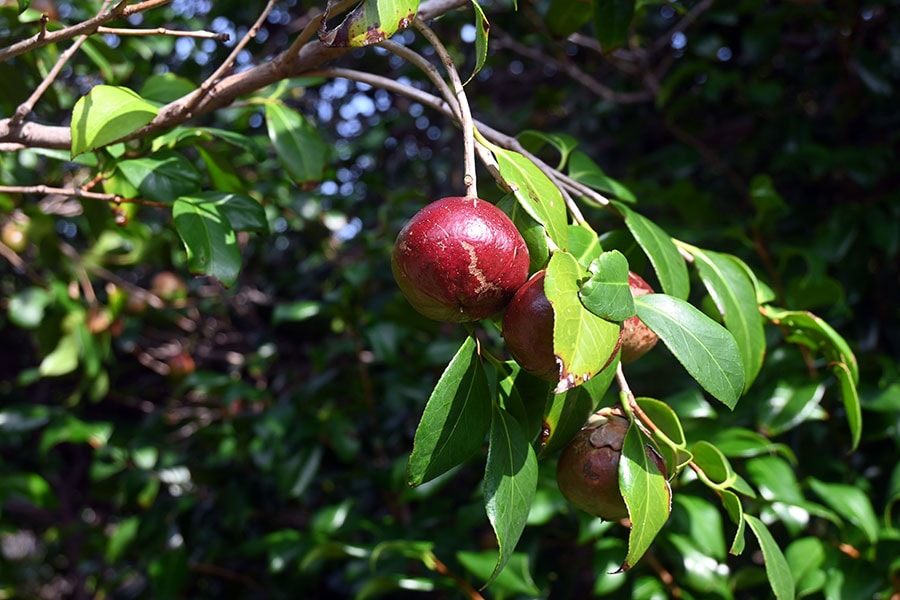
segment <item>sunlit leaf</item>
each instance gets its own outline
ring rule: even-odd
[[[360,47],[378,43],[390,37],[399,30],[409,27],[416,15],[419,4],[418,0],[364,0],[345,16],[339,25],[329,29],[326,22],[329,16],[329,12],[339,1],[329,0],[318,32],[319,38],[324,45],[331,47]]]
[[[73,109],[71,125],[72,151],[73,157],[88,151],[96,149],[118,140],[148,124],[158,113],[157,106],[146,100],[130,89],[122,87],[105,85],[96,85],[89,93],[78,100]]]
[[[599,241],[597,233],[587,224],[571,224],[568,228],[568,250],[582,266],[587,267],[591,264],[593,260],[599,257],[603,251]]]
[[[559,154],[558,169],[562,169],[568,161],[569,156],[579,143],[577,139],[571,135],[560,133],[550,133],[532,129],[521,132],[517,137],[520,142],[533,153],[537,154],[544,145],[551,145]]]
[[[838,380],[847,420],[851,433],[852,439],[850,451],[854,451],[858,446],[860,441],[862,430],[862,415],[860,401],[858,391],[853,379],[853,375],[848,364],[841,362],[832,364],[832,371]]]
[[[810,382],[806,380],[799,382],[782,380],[777,382],[774,389],[767,396],[765,402],[766,410],[759,412],[760,426],[768,435],[776,435],[782,433],[810,420],[821,420],[825,415],[820,405],[825,392],[825,385],[820,382]]]
[[[477,0],[472,0],[472,4],[476,17],[475,28],[476,32],[475,45],[475,55],[476,61],[474,69],[468,80],[464,83],[468,84],[481,70],[486,62],[488,50],[488,42],[490,26],[483,9]]]
[[[413,449],[407,468],[407,478],[410,485],[417,486],[432,479],[465,461],[481,448],[491,423],[491,399],[487,379],[476,351],[476,343],[473,337],[468,337],[450,362],[433,390],[416,431]]]
[[[713,299],[726,327],[733,335],[740,351],[744,367],[745,387],[749,387],[755,379],[762,366],[766,348],[766,342],[763,327],[763,319],[758,309],[756,290],[752,282],[731,256],[694,247],[686,244],[682,244],[694,258],[694,264],[707,290]]]
[[[551,257],[547,270],[544,287],[548,299],[553,307],[554,315],[554,351],[560,364],[560,379],[555,393],[561,393],[585,382],[610,366],[618,349],[620,326],[595,315],[585,308],[579,296],[580,282],[587,274],[570,253],[556,251]]]
[[[511,189],[517,199],[532,218],[544,227],[549,237],[559,249],[566,249],[568,240],[566,207],[559,189],[532,161],[519,153],[492,146],[491,150],[497,160],[501,177]]]
[[[610,177],[585,153],[578,151],[573,151],[570,156],[568,168],[570,177],[579,182],[595,190],[619,200],[634,204],[637,200],[633,193],[622,183]],[[581,0],[573,0],[577,3]],[[587,202],[591,200],[586,197]]]
[[[193,164],[182,155],[173,151],[164,150],[144,157],[119,161],[116,168],[138,192],[142,198],[158,202],[171,203],[178,197],[198,191],[202,182],[202,177]]]
[[[485,507],[488,518],[495,533],[499,549],[499,555],[493,571],[485,584],[489,585],[503,569],[511,557],[526,524],[537,486],[538,472],[537,460],[532,446],[522,433],[518,423],[504,410],[495,405],[490,427],[489,446],[484,483]]]
[[[739,555],[743,552],[745,545],[745,538],[744,534],[745,526],[745,522],[743,518],[743,507],[739,497],[734,492],[727,490],[720,490],[719,494],[723,505],[732,522],[736,524],[737,528],[729,553],[733,555]]]
[[[744,519],[750,527],[757,539],[762,552],[768,579],[777,600],[793,600],[795,596],[795,585],[790,568],[781,550],[764,523],[752,515],[744,514]]]
[[[664,294],[648,294],[634,299],[638,316],[660,338],[693,378],[708,392],[733,410],[742,392],[744,383],[741,357],[734,338],[726,329],[686,302]]]
[[[620,202],[613,202],[614,207],[625,216],[626,225],[651,262],[664,292],[669,295],[682,300],[686,300],[690,290],[689,276],[685,262],[671,237],[655,223]]]
[[[878,540],[879,524],[871,500],[863,490],[850,485],[824,482],[814,478],[809,478],[807,482],[812,490],[818,495],[822,502],[855,526],[864,534],[869,543],[873,544]]]
[[[623,570],[630,569],[646,552],[667,520],[671,510],[672,494],[668,482],[648,454],[645,439],[636,423],[632,421],[626,433],[619,464],[619,483],[628,511],[631,522],[627,554],[622,566]]]
[[[529,555],[524,553],[513,553],[503,571],[497,575],[491,584],[490,590],[498,596],[505,594],[533,597],[539,596],[541,592],[533,579],[529,562]],[[496,563],[496,552],[490,551],[461,551],[456,553],[457,558],[462,566],[477,578],[483,581],[490,578]]]
[[[608,320],[621,321],[633,316],[635,312],[633,298],[628,280],[629,269],[627,258],[616,249],[602,254],[590,264],[589,269],[591,277],[583,286],[580,294],[584,306],[594,314]]]

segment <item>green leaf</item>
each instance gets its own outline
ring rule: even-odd
[[[327,148],[315,128],[307,121],[303,115],[279,102],[270,102],[266,104],[265,111],[267,131],[281,165],[290,178],[303,189],[309,189],[321,181],[326,164]]]
[[[483,9],[477,0],[472,0],[472,4],[476,18],[475,27],[476,31],[475,48],[475,56],[476,62],[473,71],[467,80],[464,85],[468,84],[481,70],[486,62],[488,50],[488,41],[490,28],[490,24],[486,17]]]
[[[626,225],[647,256],[653,266],[664,292],[669,295],[682,300],[686,300],[690,290],[689,275],[684,261],[677,247],[671,237],[657,225],[645,217],[619,202],[612,202],[616,209],[624,215]]]
[[[50,449],[60,443],[82,444],[86,443],[94,448],[100,448],[107,444],[113,432],[113,424],[106,422],[86,422],[69,415],[65,415],[53,420],[42,432],[39,449],[42,455]]]
[[[790,430],[804,422],[824,419],[825,415],[820,404],[825,392],[825,384],[804,380],[799,383],[780,379],[776,384],[774,390],[766,395],[764,410],[759,411],[759,426],[769,435],[777,435]]]
[[[762,309],[765,317],[784,331],[786,341],[800,344],[822,353],[829,362],[843,363],[847,366],[853,384],[857,385],[859,381],[858,363],[846,340],[827,323],[819,317],[809,311],[792,311],[765,305]]]
[[[203,147],[198,145],[195,149],[202,159],[206,167],[212,186],[217,190],[225,192],[241,192],[245,191],[247,187],[243,179],[235,169],[233,164],[229,162],[230,157],[218,152],[212,152]]]
[[[752,515],[744,514],[744,519],[750,527],[757,539],[763,554],[767,576],[775,596],[779,600],[794,600],[795,583],[793,579],[789,565],[779,547],[764,523]]]
[[[695,259],[693,263],[724,321],[725,326],[733,335],[740,351],[744,369],[745,388],[749,388],[761,369],[766,349],[766,341],[763,326],[763,319],[758,308],[755,286],[732,256],[701,249],[685,244],[681,244]]]
[[[832,364],[832,370],[838,381],[849,427],[851,432],[852,439],[850,452],[856,450],[860,442],[862,429],[862,417],[860,401],[858,391],[853,379],[853,374],[848,364],[841,362],[836,362]]]
[[[137,516],[124,519],[115,525],[109,535],[106,548],[105,557],[108,562],[114,563],[122,556],[125,551],[134,541],[137,535],[141,520]]]
[[[785,556],[795,582],[797,595],[802,597],[817,592],[821,587],[819,583],[824,573],[821,569],[825,561],[825,549],[822,540],[812,537],[805,537],[793,541],[786,549]]]
[[[605,320],[588,311],[581,302],[579,295],[580,282],[587,275],[572,255],[565,252],[555,252],[551,257],[546,273],[544,286],[547,297],[552,305],[554,313],[554,351],[560,364],[560,379],[554,393],[560,393],[582,384],[610,366],[617,354],[620,329],[619,324]]]
[[[597,234],[588,224],[570,224],[568,227],[568,250],[576,259],[580,265],[587,267],[591,264],[593,260],[599,257],[603,251]]]
[[[636,423],[632,421],[625,436],[619,463],[619,485],[626,504],[631,522],[627,553],[621,569],[628,570],[644,555],[667,520],[671,510],[672,494],[668,482],[648,455],[645,439]]]
[[[809,478],[807,482],[811,488],[825,504],[859,529],[865,536],[869,543],[874,544],[878,541],[879,525],[871,500],[864,491],[851,485],[831,483],[827,483],[814,478]]]
[[[611,321],[623,321],[633,316],[635,312],[633,298],[628,281],[629,268],[627,258],[617,250],[605,252],[592,262],[588,268],[591,277],[583,286],[580,293],[583,304],[589,311],[598,316]]]
[[[515,596],[524,595],[530,597],[540,596],[541,590],[534,582],[529,564],[529,555],[524,553],[513,553],[506,567],[493,581],[490,588],[497,598],[505,594]],[[473,552],[469,551],[458,551],[456,556],[462,566],[477,578],[483,580],[489,579],[494,569],[496,561],[496,552],[490,551]]]
[[[568,164],[569,176],[576,181],[602,193],[632,204],[637,202],[636,197],[625,185],[610,177],[584,152],[575,151],[570,154]],[[573,0],[577,2],[581,0]]]
[[[631,22],[634,16],[636,0],[594,0],[594,21],[595,35],[605,52],[624,45],[626,41]]]
[[[592,8],[591,3],[585,0],[551,0],[550,4],[544,17],[544,23],[547,27],[549,32],[556,37],[565,38],[581,29],[592,17]]]
[[[268,232],[268,222],[266,218],[265,211],[261,204],[246,194],[228,193],[216,191],[192,194],[179,199],[203,206],[212,206],[226,218],[228,222],[235,231],[245,231]]]
[[[43,320],[47,307],[53,300],[52,295],[42,288],[36,287],[28,287],[9,298],[8,313],[10,321],[19,327],[27,329],[33,329],[39,326]]]
[[[534,154],[540,151],[545,144],[552,146],[560,155],[558,163],[557,169],[562,169],[568,160],[570,154],[578,146],[578,140],[574,137],[570,135],[562,133],[548,133],[537,130],[525,130],[516,137],[528,150]]]
[[[701,497],[687,494],[676,494],[674,498],[674,511],[677,523],[683,523],[687,530],[693,546],[703,550],[705,556],[715,558],[719,564],[726,559],[726,552],[721,513],[719,508]]]
[[[733,337],[726,329],[686,302],[664,294],[650,294],[634,298],[638,317],[653,331],[657,334],[688,372],[706,391],[733,410],[742,392],[744,383],[741,357]]]
[[[329,0],[319,31],[319,38],[324,45],[330,47],[360,47],[376,44],[390,37],[399,30],[409,27],[416,16],[419,4],[418,0],[365,0],[346,15],[339,25],[329,29],[325,24],[333,5],[340,3],[336,0]]]
[[[533,273],[545,267],[550,254],[547,234],[545,228],[528,214],[513,194],[506,194],[496,205],[507,214],[513,222],[525,241],[529,251],[529,273]]]
[[[744,534],[745,526],[745,522],[743,518],[743,507],[739,497],[735,493],[730,490],[725,489],[718,492],[724,507],[731,520],[737,525],[736,533],[729,551],[731,555],[739,555],[743,552],[745,545],[745,538]]]
[[[490,147],[497,160],[501,176],[522,206],[531,217],[545,228],[547,234],[558,248],[566,249],[568,241],[567,218],[565,203],[558,188],[533,162],[521,154],[494,146]]]
[[[714,445],[727,457],[742,458],[748,458],[760,455],[779,454],[793,464],[797,464],[797,458],[789,446],[773,442],[768,438],[757,432],[744,428],[734,427],[717,432],[713,441]]]
[[[543,429],[539,455],[543,458],[564,447],[584,425],[590,415],[595,411],[614,378],[619,358],[618,354],[610,366],[582,385],[558,394],[549,394],[547,405],[544,411],[542,423]]]
[[[140,93],[142,97],[148,100],[163,103],[169,103],[189,94],[195,90],[196,86],[191,80],[170,72],[161,74],[153,75],[147,78],[142,87]]]
[[[76,331],[70,331],[61,337],[53,351],[46,355],[41,362],[39,367],[39,371],[42,377],[54,377],[69,374],[77,369],[82,348],[82,344]]]
[[[163,150],[150,156],[120,161],[116,168],[143,198],[159,202],[170,203],[180,196],[187,195],[199,190],[203,177],[184,156],[173,151]]]
[[[645,414],[657,425],[658,429],[653,431],[653,437],[658,449],[665,460],[668,471],[668,480],[674,478],[678,472],[692,460],[692,453],[688,451],[682,425],[676,412],[665,403],[652,398],[640,397],[635,400]]]
[[[430,396],[415,434],[413,450],[407,466],[407,479],[410,485],[415,487],[440,475],[463,462],[480,449],[491,426],[491,396],[486,376],[477,351],[475,338],[468,336],[446,368]]]
[[[486,513],[496,536],[499,548],[499,556],[494,569],[485,586],[489,585],[497,576],[511,557],[526,524],[537,486],[538,472],[537,460],[532,446],[522,433],[518,423],[502,408],[494,406],[490,429],[489,446],[484,483]]]
[[[17,0],[17,5],[19,13],[21,13],[28,9],[31,3],[31,0]]]
[[[232,286],[236,281],[241,267],[241,256],[234,230],[220,206],[214,202],[206,201],[202,198],[184,197],[176,200],[173,207],[173,215],[176,229],[186,248],[190,272],[197,274],[203,274],[215,277],[226,286]]]
[[[719,490],[731,487],[736,480],[736,476],[728,460],[715,446],[704,440],[699,440],[692,447],[693,462],[699,470],[698,475],[701,481],[713,489]]]
[[[158,107],[141,97],[132,90],[122,87],[103,85],[96,85],[89,93],[78,100],[74,106],[70,128],[71,132],[73,157],[109,144],[131,134],[150,122],[158,114]]]
[[[897,463],[893,470],[888,487],[886,498],[887,500],[884,511],[884,520],[887,529],[894,529],[892,523],[891,515],[894,507],[900,499],[900,463]]]

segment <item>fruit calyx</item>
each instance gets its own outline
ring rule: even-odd
[[[524,239],[506,214],[491,203],[473,197],[447,197],[429,204],[413,216],[400,232],[392,252],[392,272],[403,294],[416,310],[425,316],[439,321],[458,322],[475,321],[489,317],[503,309],[528,277],[529,255]]]

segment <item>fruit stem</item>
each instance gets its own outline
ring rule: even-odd
[[[469,105],[462,82],[452,58],[446,48],[437,36],[423,21],[416,19],[414,25],[432,46],[442,62],[449,77],[459,106],[459,119],[463,131],[464,147],[464,181],[467,197],[477,197],[477,187],[474,130],[474,123]]]

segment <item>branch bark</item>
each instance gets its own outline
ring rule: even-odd
[[[232,103],[235,99],[287,78],[299,77],[348,52],[351,48],[329,48],[317,40],[312,40],[301,47],[296,54],[285,51],[269,61],[242,72],[227,76],[211,85],[201,99],[192,106],[195,91],[161,108],[157,116],[146,126],[128,136],[125,140],[146,138],[170,129],[200,115],[209,113]],[[0,122],[0,151],[9,151],[32,147],[36,147],[67,150],[71,148],[71,136],[69,127],[39,124],[30,121],[19,124],[3,118]],[[419,7],[417,18],[427,20],[435,18],[467,4],[467,0],[425,0]],[[68,39],[79,33],[95,31],[105,20],[92,19],[89,26],[81,23],[79,32],[60,39]],[[121,2],[116,8],[121,10]],[[75,28],[68,28],[66,33]]]

